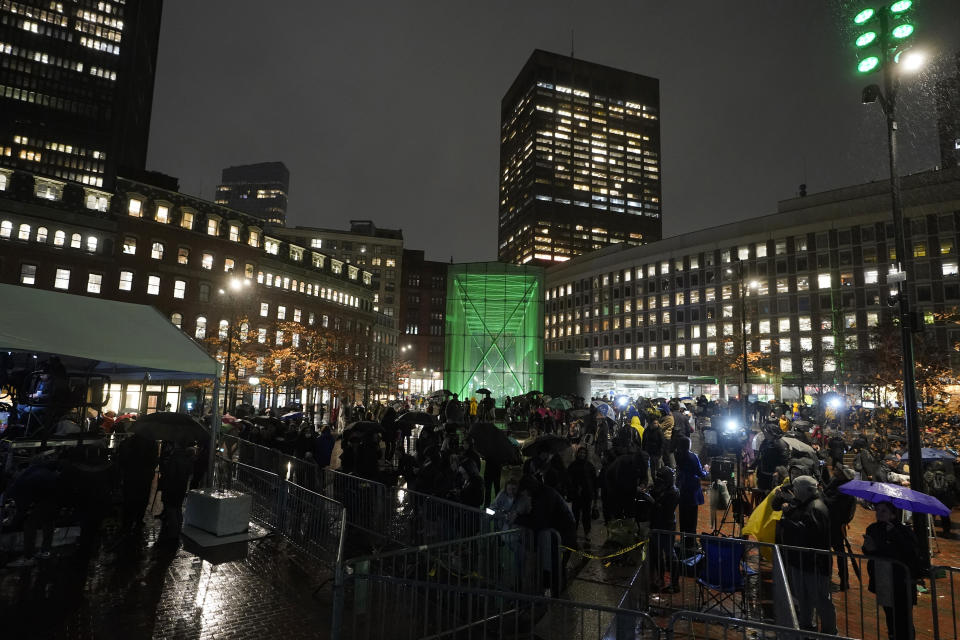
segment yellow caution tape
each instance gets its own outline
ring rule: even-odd
[[[561,545],[562,548],[592,560],[604,560],[611,559],[637,549],[647,543],[647,540],[642,540],[631,546],[617,551],[611,554],[600,556],[595,555]]]

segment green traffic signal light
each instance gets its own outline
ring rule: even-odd
[[[858,72],[863,73],[868,73],[873,71],[880,65],[880,60],[878,56],[875,55],[871,55],[859,60],[857,68]]]
[[[860,25],[864,24],[874,17],[875,13],[875,10],[871,8],[868,8],[861,11],[855,16],[853,20],[855,24]]]
[[[877,36],[876,32],[872,31],[868,31],[860,35],[855,42],[856,46],[860,48],[868,46],[876,40]]]
[[[911,8],[913,3],[912,0],[898,0],[891,5],[889,9],[891,13],[895,14],[899,14],[905,12]]]
[[[915,29],[914,25],[910,23],[902,23],[892,29],[891,34],[896,40],[901,40],[912,35]]]

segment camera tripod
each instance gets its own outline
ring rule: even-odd
[[[733,489],[730,493],[730,499],[723,511],[721,518],[711,535],[719,535],[732,513],[733,535],[738,537],[745,523],[745,511],[749,504],[747,491],[743,485],[743,472],[742,453],[737,452],[733,479],[734,483]],[[712,487],[718,485],[720,480],[714,480]]]

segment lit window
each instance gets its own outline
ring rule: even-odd
[[[213,262],[213,255],[205,252],[202,256],[201,264],[202,268],[208,270],[212,270]]]
[[[23,264],[21,266],[20,283],[24,285],[34,285],[36,281],[37,267],[36,265]]]
[[[678,344],[676,347],[676,356],[679,357],[685,357],[686,353],[686,345],[684,344]]]
[[[867,327],[874,327],[878,326],[879,322],[879,314],[876,312],[868,312],[866,315]]]
[[[10,238],[12,235],[12,231],[13,227],[12,222],[5,220],[0,223],[0,237],[6,238]]]
[[[265,251],[270,254],[274,255],[278,255],[279,251],[279,242],[275,240],[271,239],[266,239],[265,244]]]
[[[298,323],[301,322],[301,317],[302,313],[301,309],[295,307],[294,311],[293,320]]]
[[[812,337],[807,336],[800,338],[800,351],[811,351],[813,347],[813,341]]]
[[[701,354],[701,343],[691,343],[691,355],[698,358]]]
[[[269,315],[269,304],[266,302],[261,302],[260,307],[260,313],[261,317],[268,317]]]
[[[136,239],[128,236],[124,238],[123,249],[123,253],[126,254],[132,255],[136,254]]]
[[[799,316],[798,319],[799,331],[810,331],[812,327],[811,319],[810,316]]]
[[[186,282],[182,280],[175,280],[173,295],[174,298],[181,299],[185,297]]]
[[[160,283],[160,276],[148,276],[147,295],[159,295]]]
[[[248,244],[253,247],[259,247],[260,242],[259,237],[259,232],[256,230],[250,230],[249,233]]]
[[[780,350],[781,353],[789,353],[792,349],[792,343],[790,338],[781,338],[779,342]]]
[[[175,311],[171,316],[171,321],[178,329],[182,328],[182,323],[183,315]]]
[[[229,332],[229,324],[228,320],[224,319],[219,322],[218,338],[221,340],[226,340],[228,336]]]
[[[818,287],[821,289],[827,289],[831,287],[831,275],[828,273],[822,273],[818,275]]]
[[[18,240],[29,240],[31,233],[31,228],[29,224],[24,223],[19,226],[18,233]]]
[[[878,271],[874,269],[875,270],[868,270],[864,272],[864,280],[865,284],[876,284],[878,281]]]
[[[94,236],[87,236],[87,251],[92,252],[96,252],[98,245],[98,238]]]
[[[101,293],[102,278],[101,274],[90,273],[88,275],[87,292],[97,294]]]
[[[58,268],[56,271],[56,276],[54,285],[56,289],[61,289],[65,290],[69,288],[70,274],[70,270]]]
[[[164,245],[159,242],[153,242],[151,250],[151,258],[157,260],[162,260],[164,251]]]
[[[749,259],[749,247],[738,247],[738,259],[742,261]]]
[[[806,276],[797,276],[797,291],[800,292],[809,290],[809,278]]]
[[[239,241],[239,234],[240,230],[238,225],[229,225],[229,239],[234,242]]]
[[[196,339],[204,339],[206,334],[206,329],[207,321],[204,316],[199,316],[196,321],[196,325],[195,336]]]
[[[158,222],[165,224],[169,222],[169,208],[165,205],[158,205],[157,207],[155,219]]]
[[[130,271],[121,271],[119,279],[118,289],[124,291],[131,291],[133,283],[133,273]]]
[[[767,257],[767,245],[764,241],[764,243],[758,243],[755,245],[756,257],[758,258]]]
[[[792,358],[781,358],[780,363],[780,371],[784,373],[788,373],[792,372]]]
[[[38,227],[36,235],[36,241],[40,243],[46,243],[48,236],[48,229],[45,227]]]
[[[179,247],[178,250],[178,264],[186,265],[189,261],[189,248]]]
[[[71,237],[71,241],[70,246],[75,249],[80,249],[82,245],[82,236],[78,233],[74,233]]]
[[[193,212],[187,211],[183,211],[181,219],[181,227],[187,229],[192,230],[194,221],[194,216]]]
[[[267,330],[264,328],[259,328],[258,331],[258,335],[257,339],[259,343],[263,344],[266,343],[266,338]]]
[[[790,332],[790,318],[780,318],[778,321],[778,331],[781,333]]]
[[[103,212],[106,212],[108,207],[109,202],[107,197],[89,191],[86,196],[85,205],[87,209]]]
[[[130,198],[128,205],[128,212],[130,216],[137,217],[142,217],[142,201],[135,198]]]
[[[235,261],[230,258],[226,258],[224,262],[224,272],[232,272],[235,266]]]
[[[771,339],[760,339],[760,351],[764,353],[769,353],[771,345]]]
[[[219,221],[215,218],[208,219],[207,230],[208,235],[215,236],[219,235]]]
[[[280,320],[284,320],[286,316],[286,307],[281,305],[277,307],[277,319]]]
[[[927,252],[926,247],[926,243],[921,241],[913,243],[913,255],[915,258],[920,257],[925,257]]]
[[[953,276],[958,275],[958,263],[954,262],[944,262],[942,265],[942,272],[944,276]]]

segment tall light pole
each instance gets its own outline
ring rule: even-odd
[[[748,290],[745,281],[742,259],[737,264],[738,291],[740,306],[741,350],[741,382],[740,386],[741,406],[741,424],[745,430],[747,427],[747,405],[746,388],[748,381],[748,353],[746,323],[746,295]],[[759,284],[755,281],[750,281],[750,288],[757,288]],[[732,275],[733,270],[727,269],[727,274]]]
[[[233,332],[238,298],[245,289],[250,286],[250,280],[247,278],[232,277],[229,281],[225,289],[220,289],[219,294],[230,297],[230,317],[227,329],[227,337],[228,347],[225,367],[224,380],[224,393],[223,414],[228,413],[228,407],[230,395],[230,376],[232,352]]]
[[[897,135],[896,104],[901,71],[915,71],[923,64],[923,57],[910,47],[915,28],[912,14],[913,0],[898,0],[878,9],[867,7],[858,12],[853,19],[857,32],[855,43],[858,50],[857,70],[862,74],[882,73],[883,89],[875,84],[868,85],[861,94],[864,104],[879,102],[886,118],[891,195],[891,203],[897,264],[897,272],[888,277],[888,282],[896,282],[896,292],[892,297],[898,305],[903,357],[903,397],[905,429],[910,460],[910,486],[915,490],[924,491],[920,430],[916,403],[915,368],[912,333],[921,329],[914,313],[910,311],[905,267],[907,255],[904,235],[900,183],[897,165]],[[929,544],[926,518],[914,517],[913,522],[924,564],[929,566]]]

